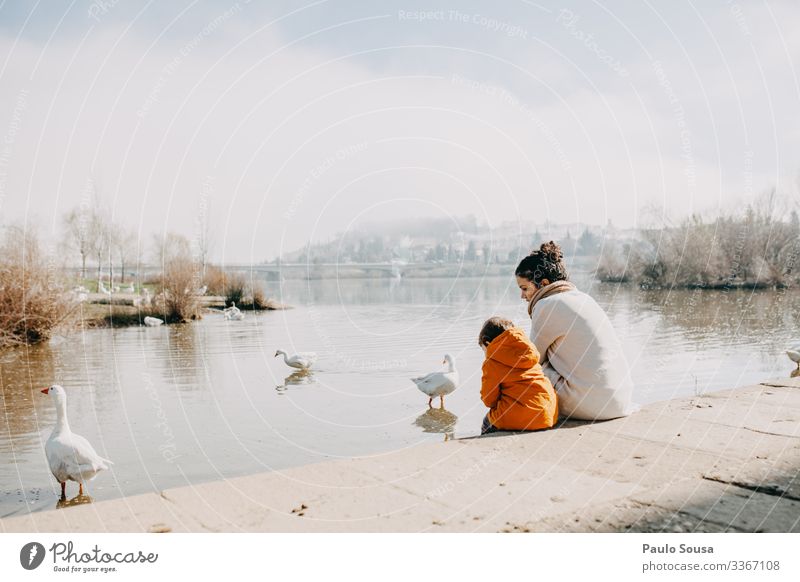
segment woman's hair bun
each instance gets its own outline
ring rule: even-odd
[[[522,259],[515,271],[515,275],[526,279],[538,285],[546,278],[550,283],[557,281],[568,279],[566,266],[563,260],[564,255],[560,246],[553,241],[549,241],[540,245],[539,249],[533,251],[527,256]]]
[[[553,241],[549,241],[541,244],[539,252],[543,254],[547,259],[555,263],[556,262],[563,260],[563,253],[561,248],[558,244]]]

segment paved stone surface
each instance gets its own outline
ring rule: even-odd
[[[597,423],[564,422],[557,430],[523,434],[508,433],[420,446],[370,457],[337,461],[180,488],[0,520],[0,530],[7,532],[208,532],[231,531],[322,532],[393,531],[423,532],[628,531],[739,531],[800,532],[800,378],[774,380],[757,385],[650,405],[629,418]]]

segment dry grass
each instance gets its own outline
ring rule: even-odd
[[[271,308],[272,304],[266,297],[265,293],[261,287],[254,287],[251,294],[252,300],[252,309],[257,310],[266,310]]]
[[[228,274],[225,279],[226,283],[223,295],[226,299],[225,300],[226,306],[231,306],[234,302],[238,306],[242,307],[243,306],[246,289],[246,279],[243,275],[236,273],[232,274]]]
[[[213,265],[208,265],[206,268],[206,274],[203,283],[207,288],[207,294],[217,296],[225,296],[226,282],[226,275],[224,271],[218,267]]]
[[[750,206],[738,215],[721,216],[711,221],[705,221],[698,216],[692,216],[677,226],[642,230],[638,241],[623,253],[613,252],[601,259],[598,275],[602,280],[613,280],[622,277],[635,281],[644,287],[667,288],[672,287],[721,289],[786,287],[800,284],[800,271],[797,263],[800,256],[800,223],[795,212],[786,216],[776,211],[773,198],[767,195],[758,206]]]
[[[226,307],[234,303],[242,309],[253,310],[265,310],[281,308],[278,304],[267,298],[261,285],[255,280],[248,281],[247,277],[240,273],[226,273],[217,266],[208,266],[204,283],[208,287],[207,294],[224,297]]]
[[[189,257],[181,256],[171,257],[165,264],[158,295],[155,300],[155,306],[161,317],[168,323],[178,323],[201,318],[201,308],[199,299],[196,292],[199,280],[197,276],[198,270],[197,264]]]
[[[76,305],[65,291],[60,271],[49,256],[42,249],[35,235],[19,228],[9,227],[3,233],[0,245],[0,347],[37,343],[49,339],[56,328],[63,323],[70,312]]]
[[[619,244],[613,241],[607,241],[604,244],[601,252],[596,274],[601,281],[612,282],[625,282],[629,281],[629,270],[627,258],[630,249]]]

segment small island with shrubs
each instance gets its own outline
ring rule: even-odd
[[[266,297],[260,281],[239,272],[228,272],[217,266],[201,263],[192,253],[189,241],[180,235],[168,234],[158,248],[159,268],[151,269],[153,274],[143,277],[132,277],[124,267],[114,270],[121,262],[111,260],[111,254],[100,253],[96,272],[89,279],[85,259],[77,272],[52,252],[48,252],[33,230],[11,226],[3,229],[0,245],[0,349],[47,341],[58,331],[66,332],[82,329],[144,325],[146,318],[156,318],[167,324],[176,324],[201,319],[204,314],[217,313],[234,303],[242,311],[259,311],[285,309],[284,305]]]
[[[675,226],[665,225],[660,227],[639,229],[637,240],[624,243],[606,240],[596,272],[598,279],[605,282],[634,283],[643,288],[679,288],[719,290],[746,289],[779,289],[797,286],[800,282],[800,219],[796,210],[780,213],[774,193],[763,198],[759,207],[747,206],[742,213],[723,216],[708,221],[695,214]]]

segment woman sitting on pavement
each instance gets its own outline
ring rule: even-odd
[[[531,318],[530,338],[540,354],[543,371],[552,383],[558,396],[559,411],[563,417],[585,420],[604,420],[626,416],[638,408],[632,403],[633,387],[627,362],[616,333],[607,315],[592,297],[580,291],[569,281],[561,248],[551,240],[523,259],[515,272],[522,299],[528,303],[528,312]]]

